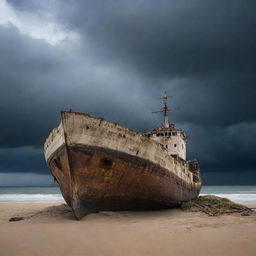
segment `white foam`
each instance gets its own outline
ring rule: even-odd
[[[212,194],[211,192],[211,195],[213,195],[221,197],[227,198],[235,202],[243,204],[256,204],[256,194],[254,193],[250,194],[248,193],[244,193],[226,194],[218,194],[216,193]],[[205,194],[199,194],[202,195],[207,195]]]
[[[44,203],[53,202],[64,202],[62,195],[57,193],[53,194],[25,194],[14,193],[10,194],[0,194],[0,203],[19,203],[26,202],[37,203],[46,202]],[[205,195],[209,194],[214,195],[221,197],[227,198],[235,202],[243,204],[256,204],[256,193],[235,193],[231,194],[221,193],[203,193],[199,195]]]
[[[0,203],[13,203],[30,202],[37,203],[46,202],[44,203],[53,202],[60,202],[64,201],[64,200],[61,194],[0,194]]]

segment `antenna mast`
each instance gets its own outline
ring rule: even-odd
[[[159,111],[153,112],[151,113],[156,113],[163,112],[164,118],[164,123],[163,123],[165,128],[169,128],[170,127],[169,122],[168,112],[171,110],[168,108],[168,103],[167,105],[168,98],[170,98],[173,96],[167,96],[166,92],[165,90],[165,95],[159,99],[163,99],[163,104],[164,104],[163,108]]]

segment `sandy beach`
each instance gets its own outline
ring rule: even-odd
[[[89,215],[80,221],[76,221],[68,208],[61,204],[29,203],[19,203],[15,204],[0,204],[0,256],[57,255],[178,255],[202,256],[208,255],[256,256],[256,215],[242,216],[238,214],[210,217],[202,213],[185,212],[178,209],[174,209],[159,211],[137,212],[103,212]],[[9,222],[9,218],[17,216],[30,217],[25,220],[14,222]]]

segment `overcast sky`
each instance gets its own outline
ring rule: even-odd
[[[147,0],[128,1],[124,0],[92,1],[78,0],[0,0],[0,116],[1,131],[0,138],[0,185],[42,185],[53,184],[45,163],[42,147],[45,139],[53,128],[57,126],[60,120],[60,110],[72,109],[108,119],[138,131],[148,131],[161,123],[161,115],[151,114],[162,106],[159,98],[165,92],[174,96],[169,103],[170,107],[180,109],[170,113],[170,119],[179,128],[183,128],[189,137],[188,144],[188,157],[200,159],[204,184],[256,184],[256,47],[256,0],[198,0],[194,1],[180,0],[153,1]]]

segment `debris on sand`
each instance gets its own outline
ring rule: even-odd
[[[12,222],[19,221],[27,219],[27,217],[11,217],[9,220],[9,222]]]
[[[187,202],[182,203],[181,208],[182,210],[196,212],[200,211],[205,213],[209,215],[210,216],[215,216],[223,214],[239,213],[243,216],[249,216],[252,211],[251,209],[244,205],[238,204],[226,198],[224,198],[212,195],[208,195],[204,196],[200,196],[197,198]]]
[[[25,216],[20,217],[11,217],[9,220],[9,222],[14,222],[24,220],[28,220],[32,218],[52,218],[59,217],[63,218],[73,216],[71,208],[68,205],[64,204],[60,204],[62,205],[51,206],[39,211],[32,213],[29,214]]]

